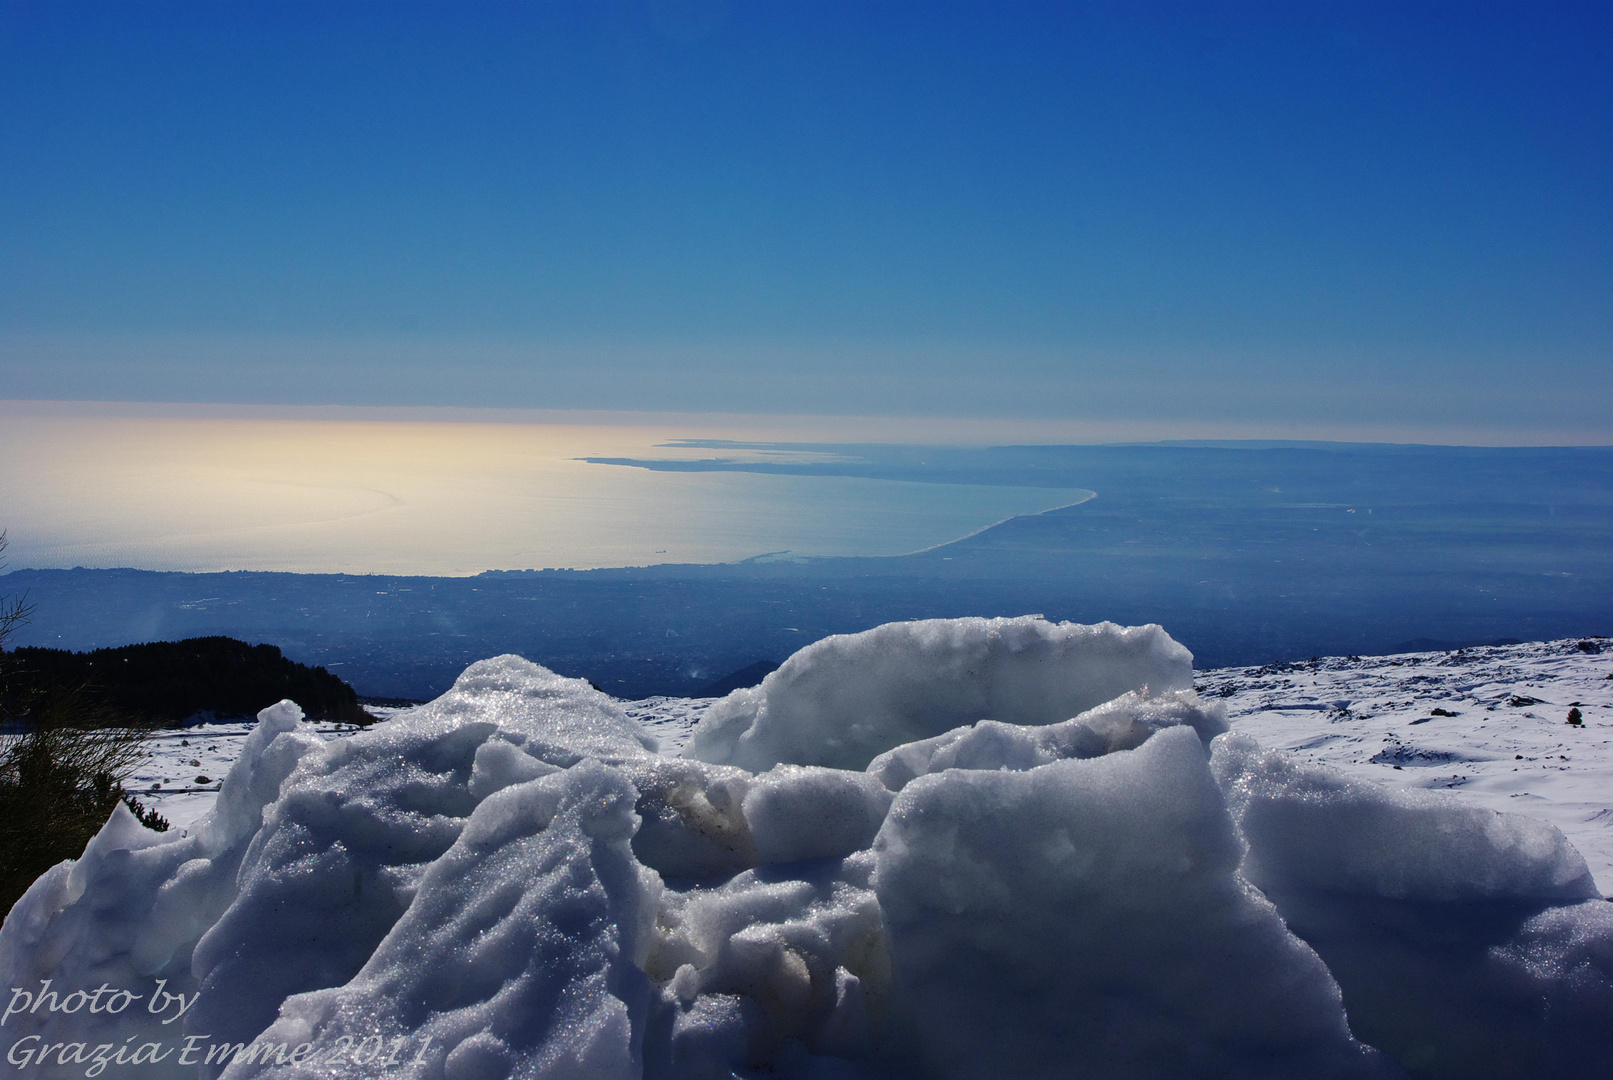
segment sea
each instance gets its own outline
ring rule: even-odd
[[[193,571],[240,570],[461,576],[492,570],[607,567],[732,562],[760,557],[877,556],[916,552],[968,535],[1008,518],[1076,503],[1091,495],[1078,489],[734,472],[670,472],[583,461],[588,457],[696,459],[714,454],[679,440],[764,439],[799,433],[717,418],[581,418],[520,422],[457,414],[448,419],[352,418],[353,410],[273,410],[12,403],[0,407],[0,528],[6,529],[11,568],[132,568]],[[782,462],[811,461],[818,451],[740,451]]]

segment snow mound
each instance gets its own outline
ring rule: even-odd
[[[1024,770],[1059,760],[1091,758],[1138,747],[1154,733],[1167,727],[1186,725],[1196,731],[1205,746],[1228,728],[1218,706],[1206,706],[1190,691],[1171,691],[1157,697],[1135,690],[1064,722],[1034,728],[987,720],[931,738],[906,744],[877,756],[866,769],[892,791],[899,791],[914,778],[948,769],[993,770]]]
[[[620,702],[582,680],[562,677],[518,656],[506,655],[471,664],[445,695],[407,714],[412,728],[472,721],[494,725],[515,735],[530,756],[566,768],[586,756],[610,763],[639,758],[658,749],[657,741],[630,718]]]
[[[1226,733],[1221,711],[1192,694],[1188,654],[1156,628],[1054,626],[1036,618],[898,624],[809,647],[779,670],[783,677],[715,705],[690,757],[664,757],[618,701],[513,656],[474,664],[444,697],[348,738],[323,742],[287,702],[262,713],[210,814],[187,835],[149,834],[120,809],[79,858],[42,876],[0,928],[4,1051],[55,1056],[13,1064],[43,1078],[86,1075],[77,1047],[149,1045],[167,1064],[116,1065],[116,1075],[239,1079],[393,1075],[418,1080],[505,1080],[510,1077],[859,1077],[872,1080],[1022,1076],[1285,1076],[1574,1077],[1613,1070],[1613,905],[1595,898],[1583,861],[1551,827],[1431,795],[1387,792]],[[163,1010],[64,1011],[36,1002],[105,985],[162,1001]]]
[[[859,770],[884,751],[985,719],[1021,726],[1060,722],[1134,689],[1191,689],[1192,655],[1156,625],[1126,628],[1107,623],[1090,626],[1049,622],[1035,615],[1016,618],[932,620],[888,624],[859,634],[831,636],[800,650],[756,687],[736,691],[708,710],[693,734],[686,756],[761,771],[781,762]]]
[[[194,1004],[199,987],[190,963],[197,940],[237,898],[237,869],[259,830],[263,811],[301,760],[322,746],[293,703],[286,701],[264,710],[225,780],[216,806],[186,836],[149,832],[121,804],[78,860],[59,864],[43,875],[15,905],[0,929],[0,984],[17,1004],[16,990],[45,995],[47,979],[62,996],[103,986],[157,998],[116,1012],[38,1008],[7,1018],[3,1035],[8,1049],[34,1036],[41,1045],[76,1043],[121,1045],[133,1038],[170,1039],[180,1025],[173,1021],[186,998]],[[39,1071],[46,1075],[83,1076],[83,1064]],[[152,1011],[168,994],[181,998],[171,1009]]]
[[[1094,1076],[1175,1075],[1359,1076],[1381,1074],[1383,1064],[1350,1037],[1336,984],[1315,952],[1289,934],[1274,908],[1237,874],[1242,848],[1195,734],[1181,729],[1162,732],[1135,749],[1093,760],[1056,762],[1021,772],[951,771],[918,778],[904,788],[878,838],[875,883],[889,935],[892,969],[904,990],[900,1023],[933,1074],[960,1077],[1063,1077],[1076,1059]]]
[[[263,824],[241,864],[235,902],[197,944],[192,964],[202,995],[189,1019],[192,1030],[229,1043],[250,1041],[274,1020],[282,1002],[291,995],[344,984],[358,973],[413,902],[424,876],[454,845],[479,801],[508,783],[593,760],[614,764],[649,760],[651,744],[610,698],[579,680],[563,678],[518,657],[506,656],[473,664],[443,697],[394,720],[323,748],[306,759],[264,815]]]
[[[755,778],[742,805],[761,863],[779,863],[850,854],[868,847],[885,819],[893,794],[872,775],[819,767],[781,765]]]
[[[1523,816],[1474,807],[1449,793],[1385,788],[1263,748],[1248,736],[1233,734],[1216,739],[1212,764],[1248,849],[1242,872],[1272,900],[1290,927],[1318,951],[1341,985],[1354,1032],[1427,1077],[1541,1077],[1605,1075],[1613,1070],[1613,1044],[1606,1025],[1613,1016],[1613,905],[1600,899],[1586,863],[1554,826]]]
[[[1554,826],[1526,817],[1477,808],[1446,792],[1393,790],[1321,767],[1305,765],[1287,754],[1264,750],[1247,735],[1228,735],[1215,744],[1215,768],[1250,847],[1243,872],[1267,891],[1323,891],[1415,900],[1458,901],[1500,898],[1576,901],[1600,896],[1583,859]]]
[[[622,771],[588,760],[562,772],[502,789],[475,808],[454,844],[421,876],[413,902],[356,975],[340,986],[289,997],[260,1041],[291,1047],[307,1044],[310,1058],[328,1058],[344,1037],[353,1046],[376,1034],[451,1047],[440,1063],[445,1080],[480,1080],[510,1076],[624,1078],[641,1076],[640,1049],[651,984],[642,970],[653,927],[659,879],[636,862],[629,847],[637,792]],[[257,1070],[264,1077],[310,1075],[313,1069],[290,1063]]]

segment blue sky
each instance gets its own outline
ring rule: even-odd
[[[1613,62],[1613,4],[863,3],[0,3],[0,398],[611,408],[1351,423],[1565,431],[1613,442]]]

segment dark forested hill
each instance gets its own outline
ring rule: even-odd
[[[374,720],[360,707],[354,689],[324,669],[295,663],[273,645],[252,645],[227,637],[213,636],[170,642],[143,643],[81,652],[25,646],[10,652],[12,691],[22,697],[29,687],[81,686],[119,715],[162,723],[177,723],[201,714],[223,717],[251,716],[263,708],[289,697],[311,718],[364,724]]]

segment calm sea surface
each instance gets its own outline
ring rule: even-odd
[[[786,550],[799,555],[895,555],[943,543],[1007,518],[1081,501],[1086,491],[727,473],[673,473],[579,462],[579,456],[710,458],[713,452],[656,448],[671,438],[757,434],[643,425],[460,423],[109,415],[35,415],[25,411],[0,414],[0,527],[9,531],[11,568],[75,566],[186,570],[240,569],[457,575],[485,570],[731,561]]]

